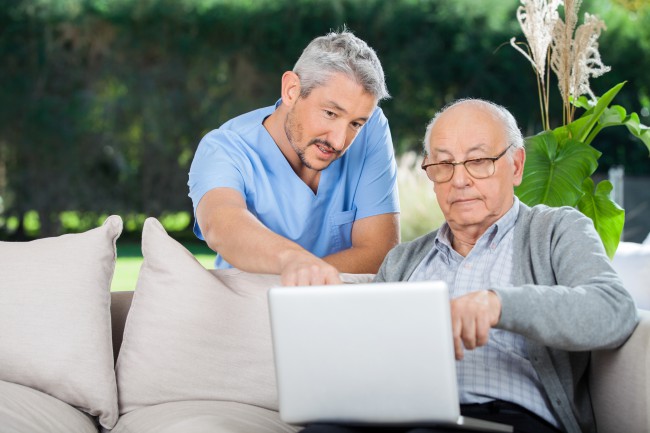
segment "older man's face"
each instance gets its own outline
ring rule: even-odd
[[[514,198],[514,186],[521,184],[525,154],[524,149],[516,149],[513,155],[512,150],[495,162],[495,171],[492,176],[482,179],[474,179],[462,165],[455,166],[453,177],[448,182],[434,183],[434,190],[441,209],[452,230],[469,230],[481,234],[502,216],[512,207]],[[470,159],[498,156],[508,145],[503,124],[486,109],[469,104],[461,103],[441,115],[432,130],[429,145],[428,163],[449,162],[458,162]]]

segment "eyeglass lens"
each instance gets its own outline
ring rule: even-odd
[[[477,159],[475,160],[471,160],[461,163],[472,177],[479,179],[486,178],[494,174],[494,161],[490,159]],[[450,180],[453,176],[456,164],[450,163],[443,163],[441,164],[431,165],[426,168],[427,173],[431,179],[436,182],[445,182]]]

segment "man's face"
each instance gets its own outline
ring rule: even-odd
[[[514,186],[521,184],[525,154],[524,149],[516,149],[513,154],[512,149],[495,162],[495,170],[492,176],[482,179],[474,179],[462,165],[455,166],[453,177],[448,182],[434,183],[434,190],[443,213],[452,230],[475,230],[480,235],[512,207],[514,198]],[[428,163],[449,162],[458,162],[470,159],[498,156],[508,145],[503,123],[485,109],[474,105],[461,103],[442,114],[432,129],[430,138]]]
[[[319,171],[325,169],[335,160],[343,155],[371,115],[376,105],[376,99],[364,90],[359,84],[342,74],[334,74],[324,86],[317,87],[305,98],[298,98],[288,113],[284,127],[289,142],[305,167]]]

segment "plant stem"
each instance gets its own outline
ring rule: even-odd
[[[597,124],[587,137],[583,142],[586,144],[590,145],[590,144],[595,138],[598,134],[603,128],[603,125]]]
[[[536,78],[538,90],[538,98],[540,107],[540,111],[542,126],[547,131],[547,120],[545,116],[546,111],[545,110],[545,104],[544,97],[545,93],[543,81],[541,76],[537,72],[536,68],[533,68]]]
[[[550,130],[549,106],[550,104],[550,74],[551,52],[550,47],[547,51],[546,74],[546,87],[545,104],[546,116],[545,114],[546,122],[545,129]]]

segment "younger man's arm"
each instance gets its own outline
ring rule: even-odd
[[[398,214],[385,214],[364,218],[354,222],[352,230],[352,248],[333,254],[321,259],[294,242],[273,232],[261,223],[246,207],[245,200],[238,191],[230,188],[215,188],[204,195],[197,207],[196,214],[201,231],[209,247],[220,254],[231,265],[243,271],[272,274],[280,274],[283,285],[307,285],[336,284],[341,282],[338,272],[357,273],[375,273],[389,250],[399,242],[399,223]]]
[[[222,255],[225,260],[233,266],[244,271],[257,273],[280,274],[283,285],[306,285],[335,284],[341,282],[338,269],[312,254],[294,242],[269,230],[246,208],[245,200],[238,191],[230,188],[216,188],[206,193],[197,206],[196,213],[197,220],[205,241],[210,248]]]
[[[353,223],[351,235],[352,247],[324,257],[324,261],[336,267],[340,272],[353,273],[377,273],[388,251],[400,242],[399,213],[387,213],[368,217],[357,220]]]

